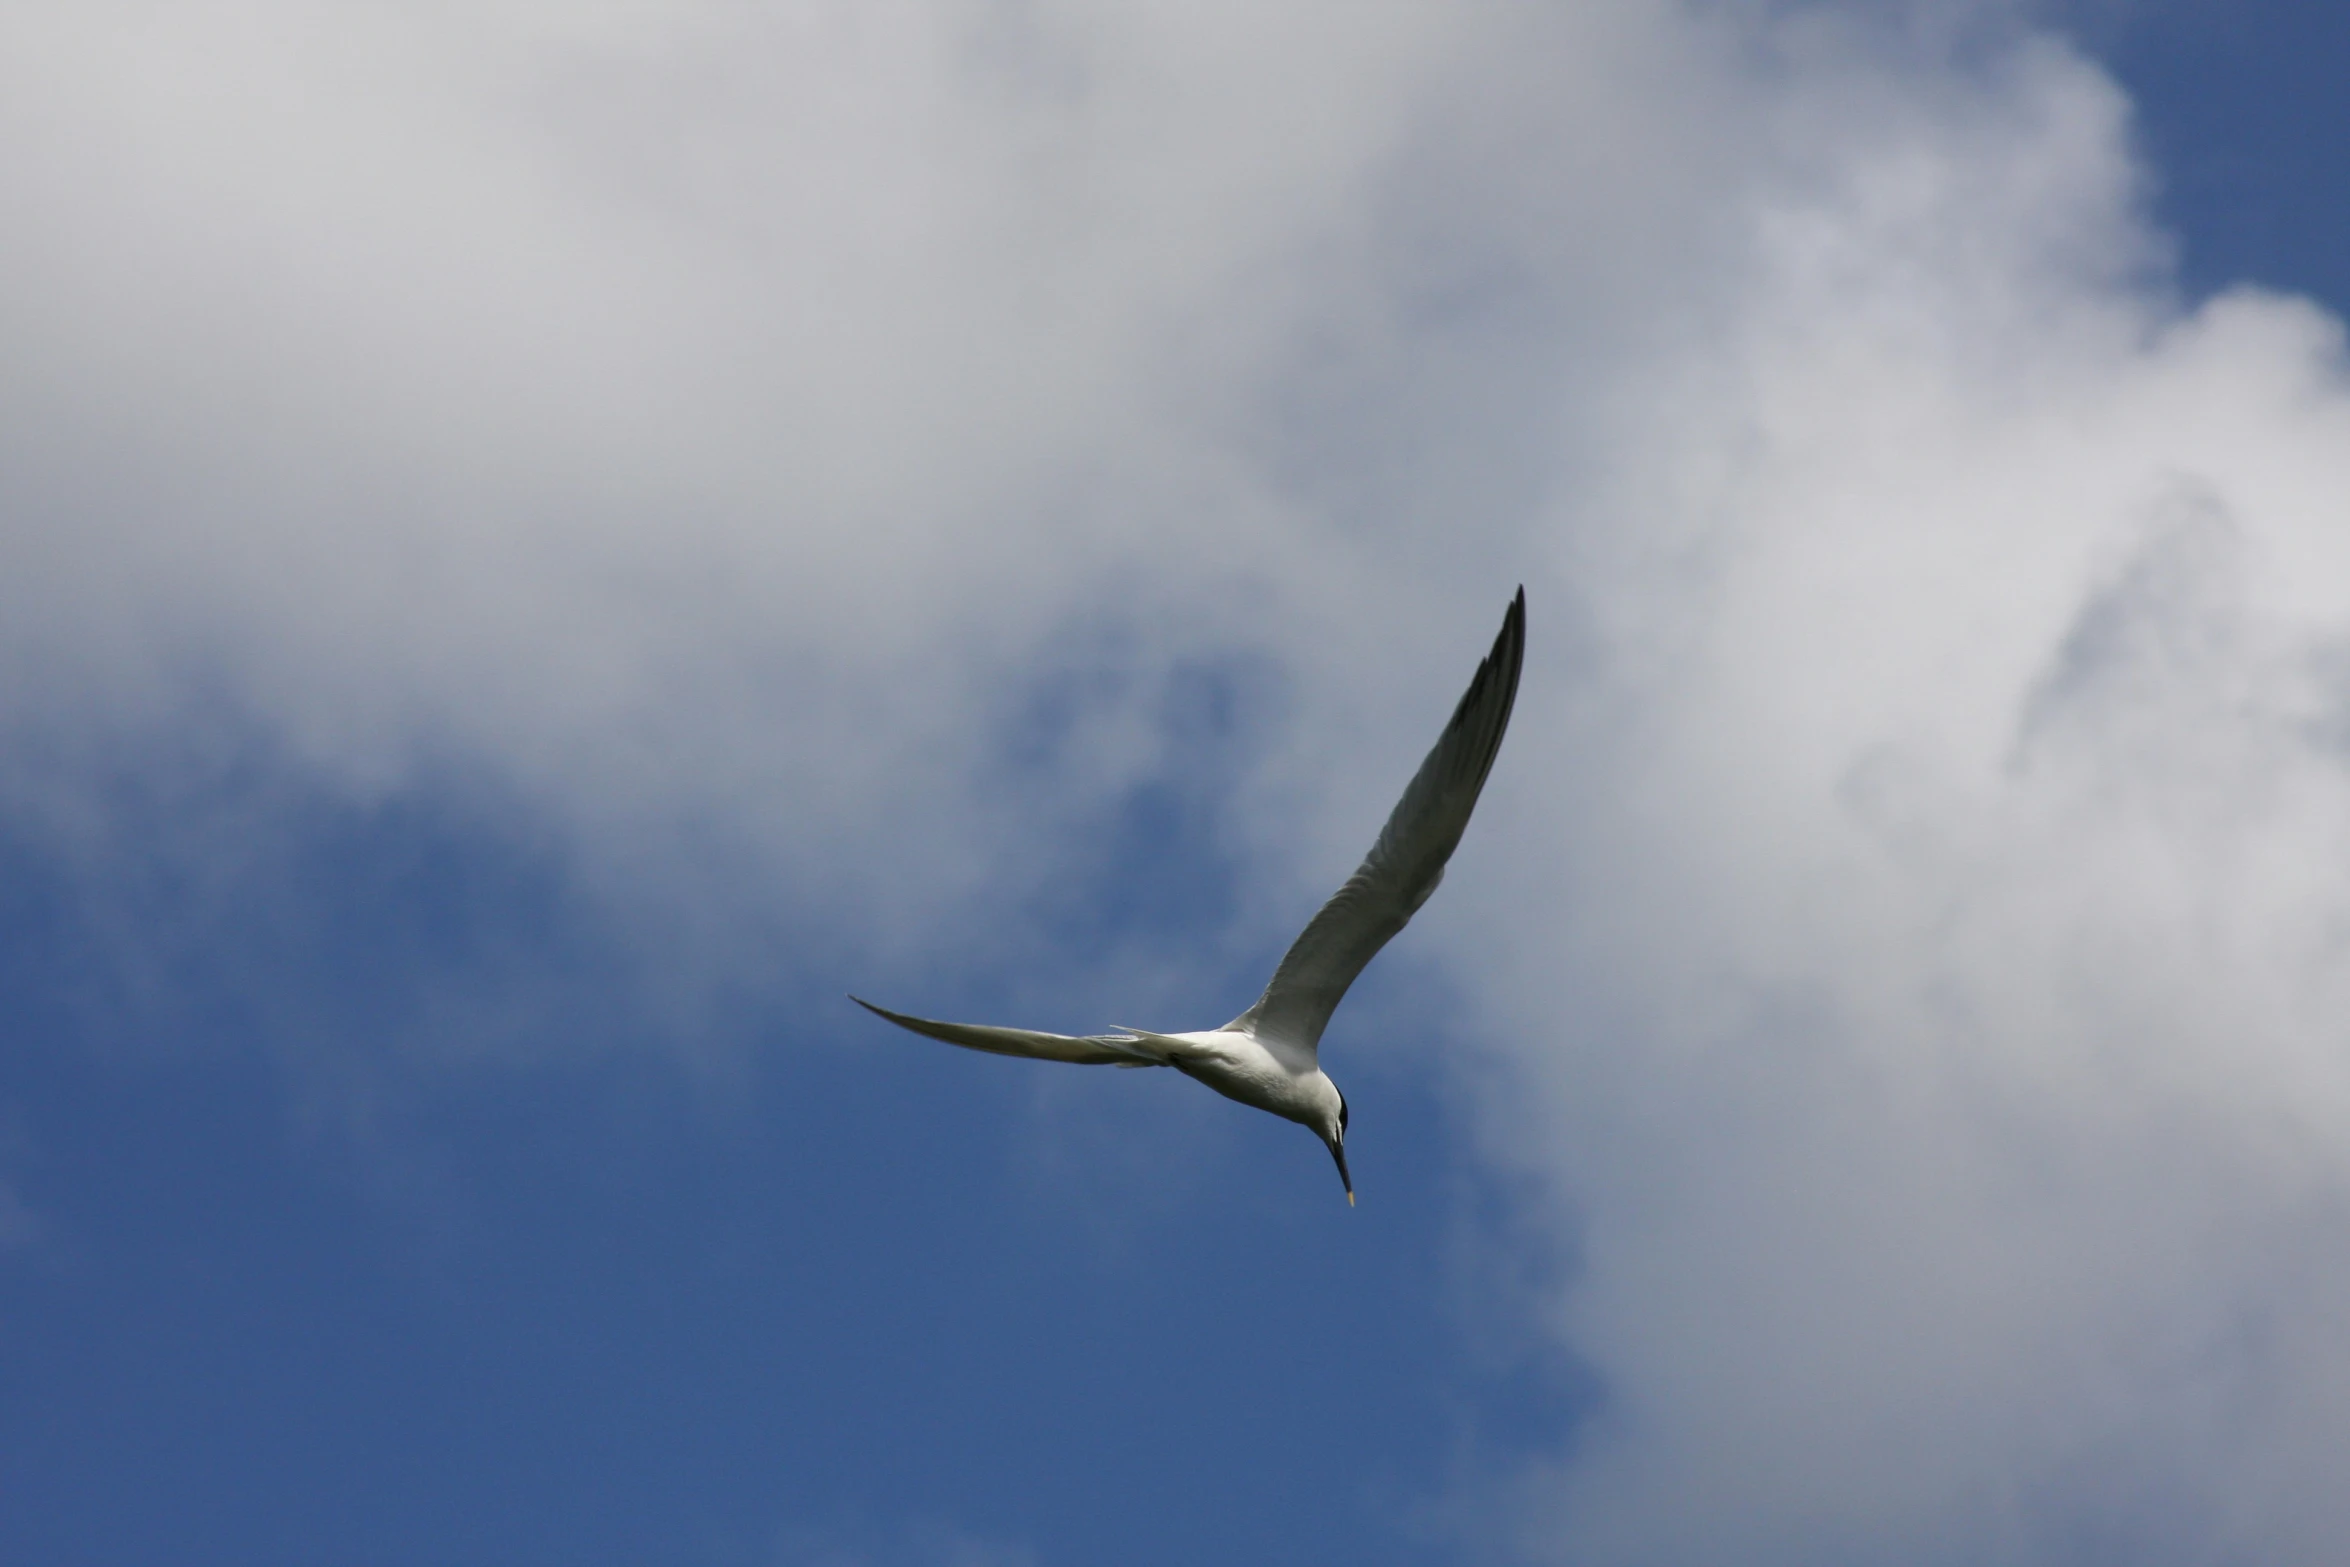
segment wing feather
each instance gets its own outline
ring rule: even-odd
[[[907,1030],[965,1048],[994,1054],[1086,1064],[1107,1064],[1123,1066],[1154,1066],[1166,1063],[1139,1039],[1122,1035],[1070,1036],[998,1026],[944,1022],[897,1013],[852,996],[852,1000],[869,1011]]]
[[[1433,893],[1474,809],[1510,719],[1523,662],[1525,599],[1520,587],[1489,655],[1482,661],[1444,731],[1401,796],[1368,856],[1292,944],[1258,1002],[1227,1027],[1252,1031],[1262,1043],[1292,1046],[1312,1055],[1329,1018],[1358,974]]]

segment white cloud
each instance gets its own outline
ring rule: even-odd
[[[1521,788],[1511,906],[1536,909],[1503,970],[1496,1028],[1544,1099],[1497,1116],[1496,1147],[1553,1175],[1586,1265],[1554,1319],[1611,1387],[1611,1407],[1572,1459],[1533,1484],[1542,1529],[1575,1561],[2323,1560],[2349,1520],[2319,1458],[2350,1438],[2349,1272],[2334,1241],[2350,1201],[2350,950],[2350,754],[2344,747],[2350,408],[2336,323],[2303,303],[2242,293],[2182,315],[2128,270],[2142,243],[2112,90],[2075,61],[2030,50],[1965,94],[1884,95],[1855,120],[1806,104],[1800,183],[1757,182],[1745,285],[1721,332],[1652,367],[1626,413],[1623,473],[1561,509],[1590,630],[1578,674],[1517,736]]]
[[[1310,897],[1380,813],[1436,713],[1513,581],[1530,582],[1536,647],[1510,752],[1425,943],[1451,952],[1510,1087],[1483,1119],[1492,1156],[1544,1177],[1582,1264],[1546,1318],[1608,1387],[1605,1415],[1518,1497],[1518,1538],[1537,1554],[1589,1562],[2323,1559],[2345,1524],[2324,1464],[2350,1434],[2349,1273],[2329,1260],[2350,1189],[2343,957],[2350,429],[2336,323],[2309,305],[2249,292],[2188,310],[2164,294],[2113,87],[2059,48],[1871,32],[1810,11],[1750,22],[1670,7],[897,5],[20,10],[1,21],[0,722],[63,752],[187,729],[190,693],[272,739],[317,785],[367,798],[417,787],[452,759],[550,820],[586,879],[672,916],[722,886],[726,911],[939,953],[972,900],[1092,871],[1065,829],[1166,765],[1151,698],[1178,670],[1258,659],[1295,683],[1284,725],[1245,737],[1230,829]],[[71,814],[30,760],[10,766],[12,810]]]

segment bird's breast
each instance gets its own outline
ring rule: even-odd
[[[1292,1120],[1309,1120],[1317,1104],[1305,1077],[1295,1072],[1255,1042],[1239,1038],[1176,1063],[1189,1076],[1229,1098]]]

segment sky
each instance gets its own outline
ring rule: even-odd
[[[2350,1524],[2334,1460],[2350,1435],[2350,443],[2350,131],[2335,83],[2350,27],[2321,7],[2177,0],[1086,6],[1039,0],[333,5],[0,7],[0,1559],[60,1563],[507,1562],[919,1567],[1277,1560],[1394,1564],[2324,1564]],[[848,1002],[1058,1030],[1210,1027],[1239,1011],[1365,848],[1524,583],[1530,648],[1513,729],[1443,889],[1355,987],[1323,1043],[1351,1106],[1352,1211],[1313,1137],[1163,1073],[1096,1072],[966,1054],[890,1030]]]

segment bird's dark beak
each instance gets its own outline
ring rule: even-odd
[[[1342,1142],[1328,1143],[1347,1193],[1347,1199],[1351,1207],[1355,1203],[1355,1199]]]

